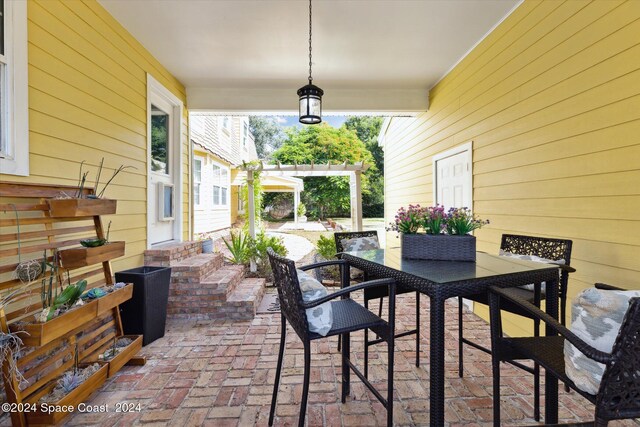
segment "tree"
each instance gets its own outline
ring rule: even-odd
[[[358,137],[365,145],[374,157],[378,175],[384,175],[384,153],[382,149],[378,144],[377,138],[380,132],[382,124],[384,119],[382,117],[366,116],[351,116],[345,121],[344,126],[348,129],[355,131]]]
[[[255,142],[258,158],[263,159],[268,159],[273,151],[279,148],[282,144],[285,138],[285,135],[281,127],[273,117],[249,116],[249,126]]]
[[[350,163],[363,162],[373,165],[370,169],[375,171],[374,159],[363,143],[358,138],[355,132],[343,127],[336,129],[326,124],[320,125],[286,129],[287,138],[279,149],[272,154],[272,159],[287,163],[309,164],[312,162],[316,164],[340,164],[346,161]],[[305,191],[302,195],[310,216],[318,215],[321,219],[328,215],[344,215],[349,213],[350,203],[349,178],[339,176],[305,178]],[[368,173],[364,173],[362,179],[362,187],[363,195],[369,193],[369,184]]]
[[[371,153],[375,161],[376,169],[369,171],[370,191],[363,195],[363,212],[365,216],[372,217],[384,216],[384,153],[382,149],[378,144],[377,138],[380,132],[383,121],[383,117],[363,116],[350,116],[344,124],[345,127],[355,132]]]

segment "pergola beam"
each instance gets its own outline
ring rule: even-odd
[[[244,164],[237,169],[247,172],[247,181],[249,185],[249,194],[253,195],[253,171],[263,173],[267,176],[278,176],[299,177],[314,176],[318,177],[335,176],[350,176],[350,191],[352,231],[362,231],[362,200],[361,177],[362,172],[368,170],[370,165],[360,162],[350,164],[346,161],[341,164],[332,164],[330,163],[319,165],[313,163],[300,165],[296,163],[283,165],[280,161],[276,161],[276,164],[265,164],[261,161],[259,165]],[[251,232],[255,219],[255,205],[253,197],[249,197],[248,203],[250,227],[250,234],[255,238],[255,231]],[[297,223],[297,209],[299,202],[299,188],[294,189],[294,219]]]
[[[341,164],[332,164],[330,163],[319,165],[313,163],[301,165],[296,163],[284,165],[277,161],[275,165],[261,163],[257,168],[255,166],[243,165],[238,168],[241,170],[248,170],[250,169],[268,173],[277,172],[281,172],[285,176],[297,176],[305,173],[310,175],[303,176],[334,176],[338,173],[345,173],[358,171],[363,172],[369,169],[370,165],[359,162],[350,165],[347,161]]]

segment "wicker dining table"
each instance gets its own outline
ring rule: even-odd
[[[339,253],[339,257],[347,261],[350,265],[366,272],[370,279],[381,278],[394,278],[398,286],[418,291],[430,297],[430,426],[444,426],[445,411],[445,301],[449,298],[487,292],[489,286],[511,287],[545,282],[547,295],[546,310],[549,315],[558,318],[558,293],[559,271],[557,266],[477,252],[476,262],[416,260],[402,259],[399,246],[385,249]],[[552,424],[557,423],[558,409],[558,381],[552,376],[547,374],[545,378],[545,423]],[[555,332],[547,327],[546,332],[550,336]]]

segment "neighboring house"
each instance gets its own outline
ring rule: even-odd
[[[238,213],[241,208],[240,183],[232,184],[238,173],[237,167],[243,163],[258,160],[253,136],[250,131],[248,117],[232,116],[221,116],[193,113],[190,116],[191,141],[193,145],[193,214],[194,234],[217,232],[228,228],[236,221]]]
[[[93,185],[99,163],[104,156],[103,183],[120,164],[134,166],[118,176],[106,192],[106,197],[118,199],[117,215],[104,218],[105,223],[112,221],[110,239],[126,241],[126,256],[113,261],[114,271],[143,265],[143,251],[157,243],[190,239],[189,208],[189,146],[185,87],[96,1],[71,2],[51,1],[45,2],[4,0],[2,52],[0,59],[2,110],[0,128],[3,134],[0,150],[0,181],[62,185],[77,185],[80,162],[85,161],[84,170],[90,172],[88,182]],[[158,200],[161,189],[166,196],[162,211]]]
[[[639,197],[640,165],[638,74],[639,60],[637,15],[637,3],[594,2],[589,5],[589,13],[583,13],[583,3],[569,2],[558,8],[556,2],[527,2],[523,3],[490,33],[429,92],[429,110],[415,117],[387,119],[379,139],[385,151],[385,216],[390,221],[398,208],[413,203],[430,205],[436,202],[471,206],[476,214],[491,221],[491,225],[476,232],[479,250],[497,253],[501,235],[507,233],[555,237],[573,240],[572,266],[578,270],[570,278],[569,297],[599,281],[637,289],[640,256]],[[486,317],[486,305],[475,310]],[[510,333],[519,333],[512,324]]]

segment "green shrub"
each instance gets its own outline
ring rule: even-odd
[[[337,251],[334,238],[332,236],[331,238],[324,236],[320,236],[320,237],[316,245],[317,251],[321,256],[327,260],[331,260],[334,259]]]
[[[288,252],[281,237],[273,236],[267,236],[265,232],[261,231],[256,235],[256,239],[251,246],[251,257],[257,261],[264,260],[268,261],[267,248],[271,247],[275,253],[281,256],[287,256]]]
[[[251,257],[256,261],[259,275],[268,279],[271,279],[272,272],[268,257],[267,249],[271,247],[275,253],[281,256],[287,256],[288,252],[281,237],[273,236],[267,236],[264,231],[260,231],[256,236],[255,240],[252,241],[250,252]]]
[[[332,237],[320,236],[316,246],[317,253],[321,259],[328,260],[335,260],[335,256],[337,251],[334,238]],[[320,277],[323,279],[332,280],[338,280],[340,277],[340,271],[337,265],[326,267],[324,267],[319,270]]]

